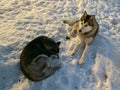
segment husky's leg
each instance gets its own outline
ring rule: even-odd
[[[84,60],[84,58],[88,48],[88,45],[86,44],[81,57],[79,61],[79,64],[82,64]]]
[[[79,64],[82,64],[86,53],[88,49],[88,46],[92,43],[93,39],[92,37],[85,40],[85,47],[83,51],[82,55],[79,61]]]
[[[79,48],[84,49],[85,47],[85,43],[81,41],[81,42],[74,47],[71,52],[71,55],[74,55],[75,53]]]
[[[78,48],[80,47],[80,43],[74,47],[71,52],[72,57],[73,56]]]
[[[76,30],[72,30],[66,37],[66,39],[68,39],[76,37],[76,33],[77,31]]]

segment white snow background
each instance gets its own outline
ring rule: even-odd
[[[120,90],[120,0],[0,0],[0,90]],[[42,81],[38,82],[32,82],[25,78],[21,71],[19,67],[19,57],[24,47],[27,43],[35,38],[41,35],[45,35],[53,38],[57,41],[61,41],[60,50],[60,57],[59,61],[63,64],[61,69],[57,71],[54,75]],[[80,65],[77,63],[79,58],[80,53],[76,52],[75,56],[71,56],[70,53],[72,47],[76,43],[74,39],[66,41],[65,38],[69,28],[69,26],[62,23],[63,20],[68,19],[73,19],[75,20],[81,17],[82,13],[86,10],[90,14],[94,14],[100,26],[99,32],[97,36],[92,44],[89,48],[84,61],[84,64]]]

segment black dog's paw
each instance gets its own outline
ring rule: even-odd
[[[60,65],[54,67],[55,72],[56,71],[59,70],[62,66],[62,64],[58,64]]]

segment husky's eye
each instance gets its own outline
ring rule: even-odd
[[[85,25],[86,28],[88,25]]]
[[[81,25],[83,25],[83,22],[81,22]]]

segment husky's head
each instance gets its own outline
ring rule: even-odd
[[[86,11],[85,10],[83,14],[80,19],[81,20],[75,20],[77,21],[71,20],[64,20],[63,22],[69,25],[70,26],[72,26],[72,30],[68,36],[67,35],[67,39],[69,37],[74,37],[78,34],[83,34],[84,36],[84,34],[89,32],[93,30],[94,24],[96,22],[95,17],[95,15],[88,15]]]

